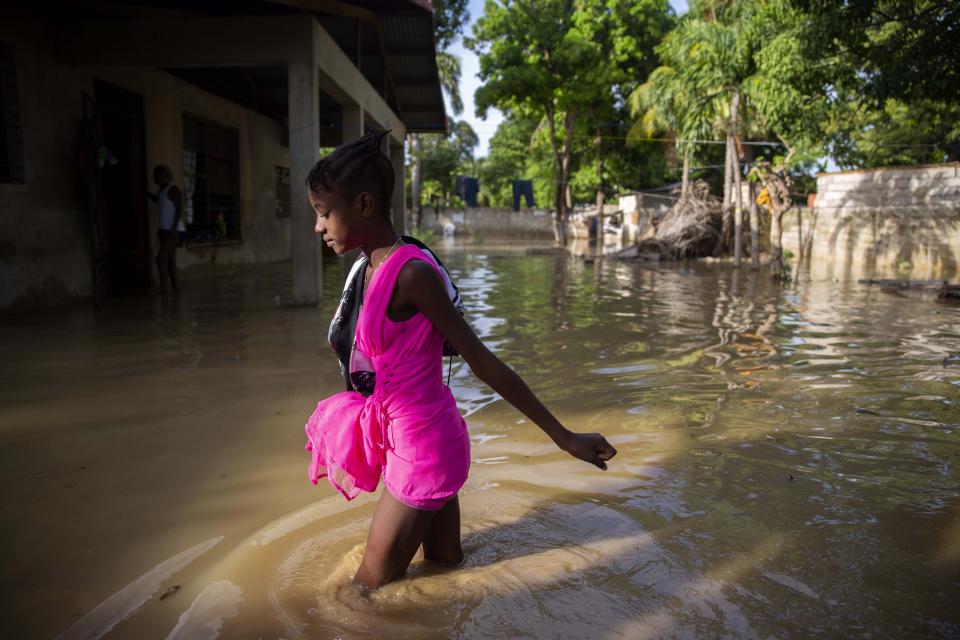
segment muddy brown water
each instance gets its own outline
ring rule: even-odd
[[[472,475],[461,496],[466,564],[455,571],[436,571],[415,562],[407,578],[365,599],[348,584],[360,558],[374,497],[347,503],[327,485],[309,485],[302,424],[317,400],[342,388],[324,333],[344,271],[340,262],[326,265],[326,297],[320,309],[291,306],[288,264],[231,271],[191,281],[178,307],[143,298],[2,320],[0,431],[3,593],[0,638],[330,638],[959,637],[960,614],[960,361],[960,309],[886,294],[846,279],[806,278],[784,285],[721,266],[646,266],[582,260],[500,247],[445,248],[441,252],[464,291],[470,321],[491,348],[516,368],[570,429],[604,432],[621,451],[605,473],[571,459],[454,360],[451,385],[469,424],[473,445]]]

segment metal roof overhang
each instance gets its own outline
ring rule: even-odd
[[[446,132],[447,120],[436,61],[435,25],[432,5],[429,0],[356,0],[349,2],[334,0],[270,0],[268,4],[280,9],[299,10],[313,13],[324,28],[406,126],[408,132]]]
[[[62,0],[60,18],[69,21],[72,12],[85,19],[122,18],[127,13],[139,14],[146,11],[186,17],[312,14],[404,124],[408,132],[447,132],[447,119],[436,62],[435,24],[431,0],[233,0],[130,0],[82,6],[68,0]],[[214,94],[281,121],[287,113],[287,76],[284,66],[212,67],[180,66],[167,71]],[[321,96],[321,122],[337,117],[339,105],[327,96]]]
[[[435,22],[431,0],[268,0],[274,7],[312,12],[324,28],[404,123],[409,132],[446,132],[446,114],[436,62]]]

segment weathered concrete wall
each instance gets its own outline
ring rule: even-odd
[[[813,209],[801,209],[803,235],[813,232],[811,265],[837,273],[854,271],[867,276],[878,275],[907,274],[914,278],[956,278],[960,258],[960,164],[897,167],[823,174],[817,178],[818,192]],[[798,255],[797,212],[792,211],[784,218],[784,247]]]
[[[181,268],[215,260],[222,263],[265,262],[290,258],[290,219],[275,217],[275,166],[289,166],[289,152],[281,143],[281,129],[278,123],[260,114],[210,94],[161,71],[139,70],[125,71],[115,68],[91,69],[92,75],[144,96],[148,168],[162,162],[171,165],[176,175],[176,182],[182,186],[182,124],[184,111],[238,130],[239,144],[239,187],[242,242],[218,246],[188,246],[179,251],[177,259]],[[151,229],[156,229],[158,212],[155,205],[149,208]]]
[[[147,169],[161,163],[170,165],[182,186],[182,118],[185,111],[237,129],[239,140],[239,178],[242,242],[238,244],[180,249],[177,263],[182,267],[215,261],[228,263],[271,261],[290,258],[290,220],[275,217],[275,165],[289,166],[289,152],[282,146],[280,125],[269,118],[212,95],[163,72],[151,69],[78,67],[58,63],[49,44],[49,34],[43,26],[9,22],[0,26],[0,39],[15,46],[17,88],[22,124],[26,180],[24,184],[0,184],[0,309],[49,307],[91,295],[92,282],[90,221],[77,163],[76,147],[82,119],[82,94],[95,95],[94,81],[98,78],[139,94],[144,98]],[[157,229],[157,208],[152,203],[149,207],[149,229]],[[150,233],[151,254],[156,253],[156,236]],[[153,186],[150,174],[146,183]]]
[[[438,233],[442,233],[444,226],[448,224],[455,225],[455,235],[466,235],[483,234],[492,236],[519,235],[534,237],[553,237],[553,225],[551,211],[536,209],[522,209],[516,212],[509,208],[492,208],[488,207],[470,208],[454,208],[441,210],[438,218],[432,208],[424,207],[420,224],[421,228],[433,229]]]
[[[73,155],[81,117],[81,91],[92,91],[92,80],[54,63],[50,52],[33,48],[33,33],[5,22],[0,28],[0,39],[14,46],[19,107],[23,132],[24,159],[26,180],[24,184],[0,184],[0,308],[6,308],[18,300],[27,306],[40,306],[90,294],[91,284],[89,221],[85,211],[78,205],[82,197]]]

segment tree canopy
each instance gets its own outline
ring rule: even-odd
[[[511,180],[532,178],[539,205],[553,208],[560,221],[572,203],[602,201],[601,195],[658,186],[687,176],[707,178],[715,191],[724,191],[732,211],[736,182],[747,177],[747,165],[763,162],[791,185],[791,196],[798,201],[813,184],[803,173],[831,163],[842,168],[952,161],[960,159],[960,3],[935,0],[690,0],[688,12],[678,19],[665,0],[488,0],[464,43],[478,55],[481,85],[474,97],[479,117],[496,107],[506,116],[491,140],[488,156],[475,161],[456,149],[471,138],[458,130],[429,148],[445,157],[430,161],[431,170],[455,166],[458,173],[474,167],[481,180],[481,197],[500,207],[512,203]],[[439,16],[451,9],[466,17],[465,2],[438,2],[438,44],[453,40],[441,35],[441,23],[462,29],[467,20]],[[459,66],[444,75],[459,80]],[[742,220],[738,204],[734,224]]]
[[[422,201],[429,202],[434,195],[444,201],[452,200],[456,177],[463,174],[474,175],[474,151],[478,143],[478,136],[466,121],[451,121],[448,126],[449,132],[446,136],[435,134],[423,136],[420,150],[413,152],[414,160],[421,160],[423,183]]]
[[[537,132],[545,131],[552,159],[552,177],[540,176],[553,181],[551,200],[557,215],[558,229],[573,196],[573,179],[583,158],[574,154],[580,137],[600,141],[593,153],[601,158],[603,133],[617,132],[618,116],[623,107],[624,97],[655,63],[654,47],[673,22],[666,0],[509,0],[486,0],[484,15],[475,23],[472,36],[465,43],[479,55],[481,87],[474,96],[478,115],[484,115],[489,108],[498,107],[514,120],[537,120]],[[592,188],[600,189],[605,177],[596,174]],[[541,174],[549,173],[544,166],[527,167]]]

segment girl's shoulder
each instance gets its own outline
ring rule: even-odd
[[[413,244],[405,244],[398,248],[392,259],[394,263],[391,270],[396,272],[397,279],[404,279],[424,277],[431,273],[440,275],[441,268],[429,250]]]
[[[397,276],[411,269],[415,269],[432,266],[430,259],[423,250],[415,245],[407,244],[403,244],[395,250],[394,254],[389,259],[390,270]]]
[[[408,256],[404,256],[403,263],[398,267],[396,277],[396,288],[401,291],[409,291],[416,288],[432,285],[433,281],[442,280],[437,272],[437,267],[431,263],[423,256],[413,252],[409,252]]]
[[[459,313],[464,314],[464,306],[460,290],[447,267],[436,254],[436,253],[420,240],[411,236],[400,236],[407,245],[412,245],[420,249],[424,257],[437,268],[437,272],[443,281],[446,292],[451,301],[457,309]]]

